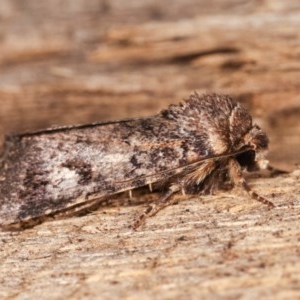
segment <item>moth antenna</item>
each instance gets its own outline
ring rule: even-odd
[[[190,168],[197,166],[197,165],[202,163],[204,160],[198,160],[200,161],[193,162],[184,166],[180,167],[177,167],[166,170],[152,174],[146,175],[142,175],[137,177],[122,181],[118,181],[115,183],[122,184],[132,182],[138,179],[141,180],[145,180],[148,178],[161,176],[159,178],[162,176],[166,176],[167,178],[168,173],[175,171],[175,174],[171,174],[174,175],[178,173],[176,172],[180,173]],[[215,159],[213,158],[208,158],[211,159]],[[148,183],[148,185],[150,184],[152,183]],[[206,160],[208,159],[204,159]]]
[[[231,157],[249,151],[250,147],[246,147],[242,150],[240,150],[235,152],[227,153],[219,155],[213,155],[207,158],[206,158],[189,163],[181,167],[176,167],[166,170],[147,175],[142,175],[137,177],[122,181],[117,181],[116,183],[120,184],[129,183],[134,181],[138,179],[141,180],[145,180],[148,178],[162,176],[166,176],[171,172],[175,171],[175,174],[171,174],[171,175],[175,175],[179,173],[183,172],[189,169],[190,168],[192,169],[196,167],[206,161],[222,158]]]
[[[242,171],[240,166],[236,160],[234,159],[230,159],[229,162],[229,171],[232,179],[235,185],[239,185],[243,187],[250,196],[251,198],[264,204],[267,205],[272,208],[276,206],[270,201],[259,195],[251,189],[251,188],[247,183],[242,174]]]
[[[170,205],[173,204],[175,194],[182,188],[178,185],[172,185],[169,189],[156,203],[152,203],[152,204],[148,206],[144,213],[140,215],[136,221],[135,220],[131,228],[135,230],[139,227],[145,222],[146,218],[151,217],[155,215],[161,210]]]

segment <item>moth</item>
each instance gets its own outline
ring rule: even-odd
[[[265,156],[268,145],[267,135],[256,125],[252,123],[252,118],[242,106],[227,95],[211,94],[199,95],[195,93],[179,104],[171,106],[152,117],[56,128],[33,132],[11,135],[6,138],[1,159],[0,178],[0,226],[5,229],[30,227],[50,217],[62,217],[69,216],[92,207],[101,200],[113,195],[145,186],[156,187],[162,191],[162,196],[143,213],[133,224],[134,229],[140,226],[148,216],[152,216],[166,206],[172,203],[177,193],[198,194],[210,194],[227,184],[238,185],[244,188],[251,197],[271,207],[273,203],[253,192],[243,177],[243,170],[249,171],[267,166]]]

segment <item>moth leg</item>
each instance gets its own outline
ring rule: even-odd
[[[145,212],[139,216],[137,220],[133,223],[132,228],[135,230],[144,223],[147,217],[150,217],[156,215],[159,211],[172,204],[174,200],[174,196],[177,192],[181,190],[181,187],[178,185],[172,185],[169,189],[159,201],[148,206]]]
[[[234,159],[230,159],[229,162],[229,168],[230,176],[232,179],[235,185],[239,185],[243,187],[250,196],[252,198],[272,208],[276,206],[270,201],[262,197],[252,190],[250,186],[247,183],[243,176],[241,167],[240,166],[238,162]]]
[[[102,202],[104,202],[108,200],[102,197],[98,197],[90,200],[66,209],[56,213],[52,215],[49,216],[53,219],[58,219],[67,218],[73,216],[78,216],[82,214],[86,214],[96,210]]]
[[[272,177],[275,177],[279,175],[286,174],[289,172],[279,169],[278,169],[272,166],[268,165],[267,168],[267,169],[270,173],[271,178]]]
[[[150,182],[148,185],[150,193],[151,191],[152,193],[153,189],[152,184]]]
[[[60,219],[67,218],[73,216],[78,216],[84,212],[86,213],[95,210],[101,202],[106,200],[102,197],[97,198],[84,203],[67,208],[64,210],[53,213],[51,213],[36,217],[26,220],[19,219],[19,221],[2,226],[2,224],[1,223],[1,227],[7,230],[18,230],[23,229],[30,228],[39,224],[40,224],[45,221]]]
[[[133,198],[132,191],[133,190],[129,190],[128,192],[129,194],[129,198],[132,199]]]

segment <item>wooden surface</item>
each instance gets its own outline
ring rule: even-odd
[[[171,103],[177,103],[193,91],[230,93],[248,107],[257,122],[268,132],[271,141],[269,158],[272,164],[291,173],[272,178],[265,176],[249,178],[250,185],[258,192],[274,202],[277,208],[271,210],[251,200],[240,189],[205,197],[179,197],[179,203],[162,211],[136,232],[128,228],[136,216],[145,209],[147,198],[156,199],[158,195],[135,195],[136,204],[124,205],[127,195],[120,195],[116,205],[103,207],[87,216],[45,223],[23,232],[0,232],[0,299],[159,299],[263,299],[300,299],[300,172],[299,168],[300,158],[300,59],[300,5],[298,1],[242,1],[238,0],[214,1],[173,1],[171,6],[165,1],[97,1],[34,1],[0,0],[0,134],[42,128],[52,125],[72,124],[150,115]]]

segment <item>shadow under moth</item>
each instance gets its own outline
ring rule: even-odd
[[[175,195],[180,192],[190,194],[209,194],[226,184],[239,185],[245,189],[251,197],[271,207],[272,203],[251,190],[243,176],[243,170],[251,170],[268,166],[264,158],[268,145],[268,137],[258,126],[253,124],[251,116],[241,105],[225,95],[209,94],[200,96],[195,92],[188,99],[177,105],[172,105],[152,117],[56,128],[7,136],[5,141],[0,170],[0,227],[4,229],[26,228],[41,222],[48,218],[69,216],[92,207],[101,200],[115,194],[149,185],[160,189],[162,193],[158,201],[150,206],[133,224],[133,228],[140,226],[148,216],[153,216],[160,210],[174,202]]]

